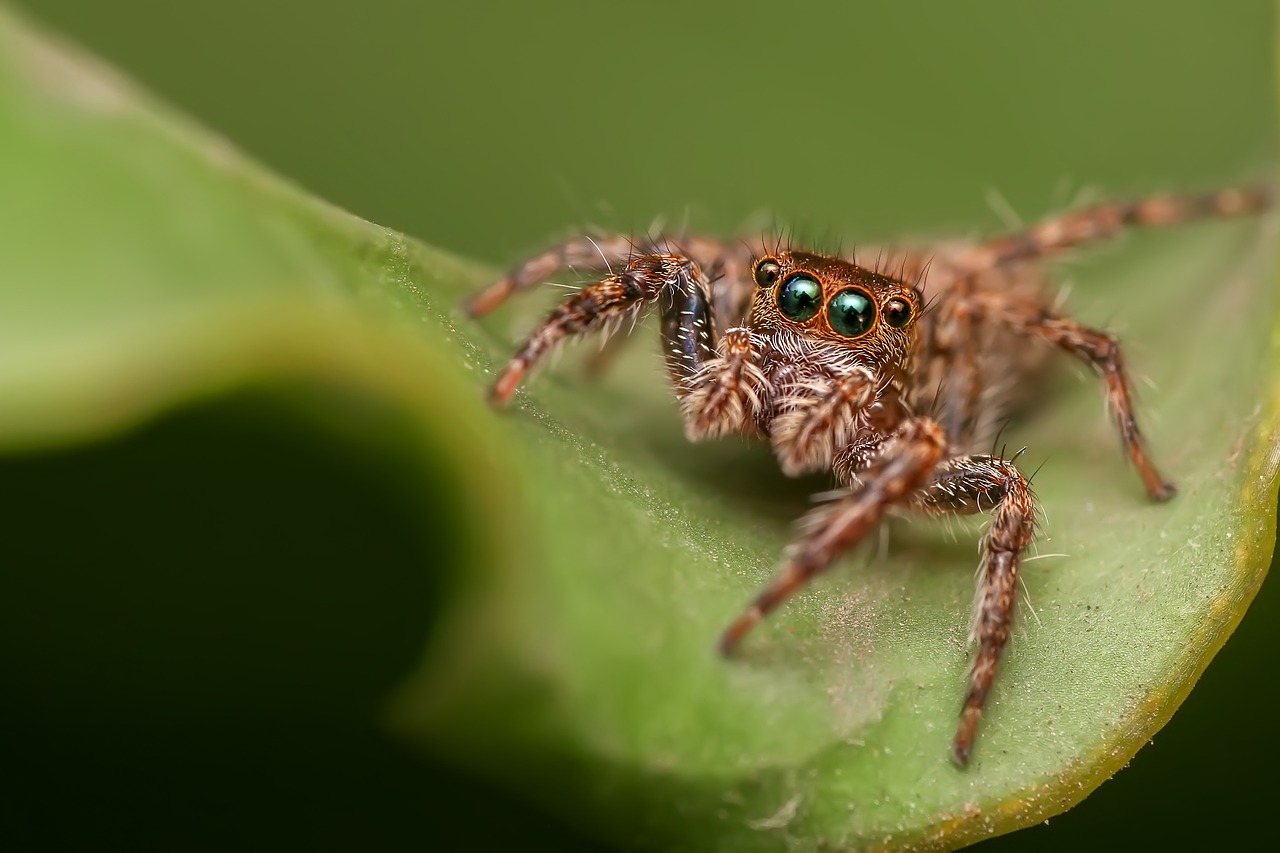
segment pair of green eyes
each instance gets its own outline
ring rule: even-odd
[[[827,304],[827,315],[832,329],[844,337],[855,338],[865,334],[874,327],[876,316],[876,303],[863,289],[850,287],[836,293]],[[800,323],[810,320],[823,309],[823,288],[817,280],[803,273],[796,273],[785,280],[778,289],[776,297],[779,310],[789,320]],[[885,304],[885,319],[892,327],[903,328],[911,319],[911,306],[904,300],[895,297]],[[757,269],[756,280],[762,286],[768,286],[777,280],[780,269],[775,263],[765,262]]]

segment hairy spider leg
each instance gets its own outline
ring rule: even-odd
[[[633,258],[624,270],[586,287],[565,299],[530,336],[509,362],[492,387],[490,399],[498,407],[507,403],[529,370],[556,345],[569,338],[608,330],[614,325],[636,315],[650,305],[665,299],[663,330],[668,367],[679,391],[683,386],[683,380],[697,373],[703,363],[715,355],[715,338],[708,307],[709,280],[695,261],[679,255],[649,254]]]
[[[1034,534],[1037,502],[1027,479],[1011,460],[983,455],[953,457],[938,466],[927,484],[909,497],[910,509],[932,515],[971,514],[991,510],[993,517],[983,541],[978,577],[978,589],[970,626],[970,642],[979,644],[972,664],[960,721],[952,746],[952,758],[959,766],[967,765],[980,719],[1009,637],[1016,607],[1021,557]]]
[[[1267,208],[1271,199],[1271,190],[1263,186],[1243,186],[1197,195],[1157,195],[1134,201],[1107,202],[1052,218],[1022,231],[997,237],[975,247],[964,263],[967,272],[975,273],[1013,262],[1036,259],[1114,237],[1129,227],[1161,227],[1177,225],[1198,219],[1255,214]]]
[[[510,270],[508,274],[464,302],[464,309],[473,317],[480,317],[496,309],[514,294],[545,282],[564,270],[577,270],[592,274],[613,273],[627,267],[634,259],[647,254],[674,254],[691,258],[709,272],[720,268],[731,281],[745,281],[749,292],[751,257],[735,244],[697,235],[671,236],[656,235],[639,238],[616,234],[594,236],[588,235],[573,237],[530,257]],[[719,299],[713,295],[719,309]]]
[[[1126,228],[1172,226],[1197,219],[1253,214],[1267,207],[1272,193],[1262,185],[1225,189],[1202,195],[1160,195],[1134,201],[1104,203],[1047,220],[1023,231],[990,240],[972,249],[959,263],[964,270],[947,307],[958,328],[972,332],[974,324],[987,317],[1023,335],[1044,340],[1091,365],[1104,379],[1109,407],[1126,450],[1152,499],[1163,501],[1176,495],[1176,486],[1162,477],[1151,458],[1135,418],[1129,381],[1119,341],[1107,333],[1084,326],[1027,297],[973,286],[982,273],[1001,266],[1040,258],[1117,236]],[[968,379],[949,384],[945,426],[954,441],[965,435],[966,417],[976,411],[982,384],[971,343],[958,332],[953,355],[958,369],[951,373]]]
[[[1139,473],[1150,497],[1161,502],[1176,495],[1176,486],[1162,477],[1151,458],[1136,420],[1131,394],[1131,384],[1124,366],[1121,344],[1116,338],[1104,332],[1090,328],[1030,301],[1005,299],[998,294],[987,293],[973,298],[975,310],[1023,335],[1044,340],[1090,365],[1103,378],[1109,408],[1126,451]]]
[[[921,418],[905,421],[893,436],[886,441],[876,461],[859,477],[860,483],[843,496],[813,509],[801,520],[801,534],[787,549],[783,569],[746,610],[722,635],[718,646],[723,654],[729,654],[753,627],[877,526],[889,506],[909,495],[926,480],[944,453],[947,443],[943,430],[930,419]]]
[[[594,273],[612,272],[612,266],[623,268],[638,254],[634,240],[621,235],[608,235],[599,237],[583,236],[572,238],[532,256],[516,266],[505,276],[469,298],[464,304],[465,309],[472,317],[480,317],[496,309],[513,294],[544,282],[564,269],[578,269]]]

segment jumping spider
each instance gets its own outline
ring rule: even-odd
[[[533,257],[470,300],[467,310],[476,317],[565,268],[589,268],[607,276],[566,298],[521,346],[492,387],[491,400],[498,407],[507,403],[528,371],[554,346],[567,338],[608,331],[658,304],[666,362],[691,442],[738,433],[767,439],[786,475],[830,470],[844,488],[805,514],[779,574],[722,636],[719,647],[726,654],[764,617],[876,527],[891,505],[928,515],[991,513],[983,544],[969,638],[978,645],[951,754],[957,764],[966,765],[989,690],[1010,634],[1022,556],[1033,536],[1038,504],[1027,479],[1011,459],[979,451],[991,447],[993,428],[1020,388],[1033,380],[1040,361],[1029,341],[1043,341],[1085,362],[1100,374],[1122,443],[1152,500],[1168,500],[1176,491],[1153,464],[1136,423],[1119,341],[1060,314],[1053,305],[1039,259],[1116,235],[1126,227],[1171,225],[1195,218],[1255,213],[1267,204],[1267,192],[1258,188],[1236,188],[1201,196],[1160,196],[1129,203],[1103,203],[997,239],[863,254],[876,260],[871,268],[849,258],[783,248],[759,253],[744,244],[688,235],[636,242],[622,236],[574,239]]]

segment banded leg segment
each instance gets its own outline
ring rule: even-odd
[[[1026,336],[1044,340],[1087,363],[1099,373],[1105,384],[1108,405],[1127,453],[1137,469],[1150,496],[1160,502],[1176,495],[1176,486],[1162,477],[1151,458],[1136,422],[1131,392],[1131,384],[1125,369],[1120,341],[1104,332],[1090,328],[1033,302],[1005,299],[996,294],[986,294],[974,302],[983,314]]]
[[[557,307],[531,335],[508,363],[491,390],[491,401],[498,406],[507,403],[526,374],[549,351],[566,339],[609,329],[615,324],[634,317],[647,306],[666,298],[664,332],[668,337],[668,363],[674,379],[695,373],[714,354],[715,342],[707,295],[710,283],[696,262],[679,255],[653,254],[635,257],[622,272],[612,275],[573,294]]]
[[[665,359],[670,377],[679,394],[715,354],[716,335],[711,307],[710,282],[694,262],[682,259],[686,265],[677,272],[671,284],[665,286],[667,298],[662,308],[662,332]]]
[[[975,273],[1013,262],[1031,260],[1111,238],[1130,227],[1165,227],[1203,218],[1236,216],[1258,213],[1271,205],[1271,191],[1261,185],[1231,188],[1201,195],[1161,195],[1128,202],[1108,202],[1050,219],[1023,231],[996,238],[976,247],[964,263],[968,272]]]
[[[619,235],[594,237],[586,236],[572,238],[535,255],[515,267],[504,277],[473,296],[465,304],[465,309],[473,317],[482,316],[496,309],[512,295],[546,281],[565,269],[578,269],[594,272],[605,272],[614,267],[623,268],[638,255],[636,244],[629,238]]]
[[[467,300],[463,307],[472,317],[480,317],[496,309],[513,295],[547,281],[563,270],[576,270],[598,275],[624,269],[640,256],[648,254],[675,254],[693,259],[715,278],[717,269],[722,270],[729,283],[734,283],[733,292],[723,299],[717,294],[715,300],[717,311],[742,301],[739,291],[744,289],[739,280],[746,282],[745,291],[750,294],[750,253],[738,245],[695,235],[676,237],[656,236],[640,238],[614,235],[587,235],[571,238],[527,259],[510,270],[508,274]]]
[[[970,642],[979,644],[972,666],[960,721],[952,746],[952,759],[962,767],[968,762],[981,715],[1009,638],[1016,607],[1021,557],[1035,532],[1036,500],[1027,480],[1012,462],[989,456],[954,457],[941,465],[926,486],[910,497],[911,509],[930,514],[969,514],[992,509],[993,517],[983,543],[977,594],[970,629]]]
[[[719,646],[722,653],[728,654],[761,619],[784,602],[877,526],[889,506],[912,493],[927,479],[946,448],[946,438],[939,426],[928,418],[907,421],[884,446],[875,463],[860,475],[860,485],[843,497],[812,510],[802,520],[800,537],[788,548],[785,564],[781,572],[759,595],[748,609],[722,635]]]

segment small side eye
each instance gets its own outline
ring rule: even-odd
[[[828,308],[828,318],[833,329],[839,334],[848,338],[857,338],[867,333],[875,324],[875,304],[868,294],[859,289],[849,288],[838,293],[831,299]]]
[[[775,261],[767,258],[760,261],[757,265],[755,269],[754,275],[756,283],[761,287],[768,287],[774,284],[779,278],[781,271],[781,266]]]
[[[795,322],[805,322],[818,314],[822,304],[822,287],[818,281],[806,274],[796,274],[787,279],[777,291],[777,301],[780,311],[786,318]]]
[[[886,321],[895,328],[904,328],[912,318],[912,308],[908,302],[898,297],[890,300],[885,304],[884,313]]]

